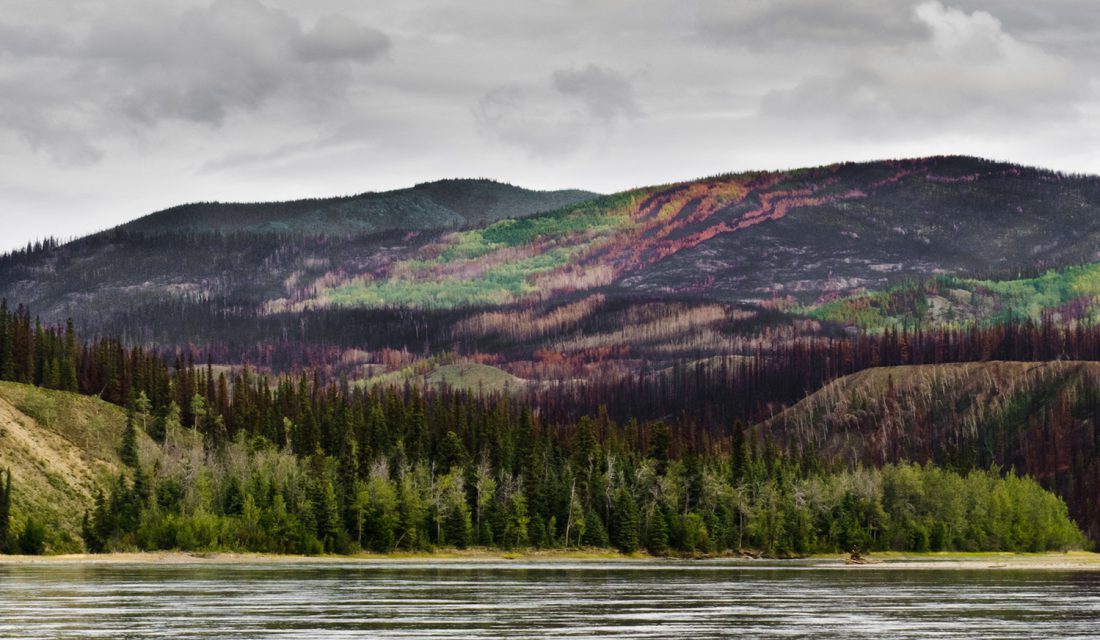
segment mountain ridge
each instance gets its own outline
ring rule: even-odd
[[[199,202],[178,205],[143,216],[109,230],[156,234],[177,233],[246,232],[342,234],[375,233],[397,229],[414,230],[471,226],[499,219],[505,215],[522,217],[599,196],[595,193],[579,190],[532,190],[489,179],[445,179],[419,183],[411,187],[384,191],[369,191],[353,195],[263,202]]]
[[[617,372],[736,354],[755,341],[797,338],[910,324],[926,306],[953,300],[951,292],[933,292],[927,282],[954,278],[973,300],[930,315],[924,325],[1037,317],[1046,308],[1068,319],[1090,317],[1100,285],[1079,291],[1058,282],[1084,283],[1100,253],[1100,177],[1069,175],[966,156],[938,157],[840,164],[785,171],[731,173],[579,200],[558,209],[502,218],[510,201],[485,195],[535,193],[488,181],[447,181],[421,184],[398,193],[428,197],[481,222],[456,228],[458,217],[435,217],[441,228],[360,232],[339,225],[317,227],[319,216],[306,215],[297,232],[250,231],[145,233],[134,226],[0,258],[0,298],[31,305],[46,322],[59,323],[73,316],[84,334],[120,333],[126,341],[174,350],[206,344],[220,363],[344,365],[344,350],[370,352],[368,364],[381,364],[381,349],[404,350],[414,360],[453,351],[523,379],[541,380],[537,370],[566,370],[553,363],[570,362],[569,378],[603,368]],[[1032,283],[982,282],[991,273],[1043,273],[1051,268],[1065,275]],[[243,225],[291,214],[259,211]],[[921,283],[927,293],[907,294],[906,283]],[[539,196],[526,201],[532,209],[545,203]],[[542,327],[533,333],[518,330],[523,324]],[[316,201],[303,201],[302,210],[316,210]],[[1051,279],[1060,293],[1047,295]]]

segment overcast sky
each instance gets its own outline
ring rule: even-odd
[[[333,195],[394,188],[443,177],[490,177],[534,188],[578,187],[604,192],[735,170],[796,167],[837,161],[952,153],[972,154],[1077,172],[1100,173],[1100,14],[1093,0],[521,0],[216,0],[4,0],[0,20],[0,250],[50,235],[66,238],[109,227],[160,208],[197,200],[264,200]]]

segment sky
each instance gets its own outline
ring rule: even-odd
[[[48,236],[69,240],[177,204],[199,201],[258,201],[341,195],[390,189],[447,177],[487,177],[539,189],[580,188],[606,192],[739,170],[792,168],[832,162],[964,153],[1072,172],[1100,174],[1100,13],[1092,0],[470,0],[4,0],[0,20],[0,251]]]

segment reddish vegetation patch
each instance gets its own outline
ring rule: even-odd
[[[949,183],[972,182],[999,175],[1021,175],[1021,170],[1014,167],[959,176],[937,176],[930,173],[937,164],[930,161],[900,161],[887,165],[893,172],[861,188],[838,189],[837,164],[799,176],[789,173],[769,173],[724,177],[673,186],[654,193],[638,204],[632,217],[637,225],[628,233],[586,255],[581,263],[586,265],[613,264],[616,277],[627,272],[639,270],[684,250],[693,248],[721,234],[732,233],[766,222],[781,219],[793,210],[864,198],[882,188],[894,185],[910,177],[923,174],[928,181]],[[774,190],[777,185],[798,180],[803,184],[798,187]]]
[[[692,248],[720,234],[735,232],[767,221],[780,219],[793,209],[864,197],[866,193],[858,189],[836,194],[819,193],[835,185],[836,177],[828,177],[800,188],[774,191],[769,190],[792,176],[783,172],[751,176],[738,176],[703,181],[673,187],[649,196],[637,208],[634,218],[638,226],[625,242],[616,244],[588,257],[590,262],[594,257],[611,262],[619,273],[641,269],[683,250]],[[755,196],[758,205],[741,214],[722,218],[720,214],[728,212]],[[877,184],[900,180],[914,170],[905,169]]]

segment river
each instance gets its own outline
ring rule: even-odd
[[[800,563],[519,563],[410,563],[286,564],[282,563],[108,564],[50,562],[39,564],[0,564],[0,636],[7,638],[88,637],[251,638],[522,638],[724,638],[728,637],[903,638],[907,637],[1094,638],[1100,633],[1100,572],[912,569],[823,569]]]

